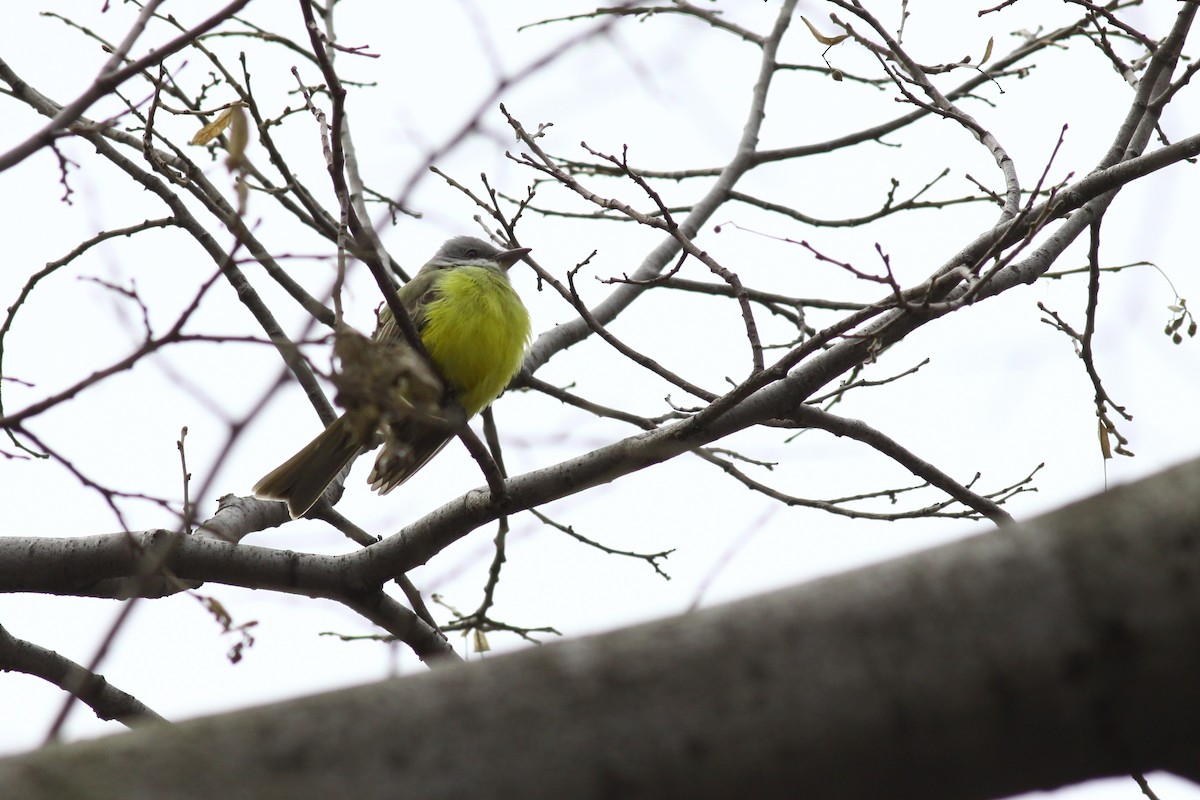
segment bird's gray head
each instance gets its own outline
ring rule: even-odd
[[[478,238],[469,236],[458,236],[445,242],[428,263],[427,267],[440,268],[458,266],[465,264],[480,266],[497,266],[506,270],[524,255],[530,252],[531,248],[518,248],[507,250],[501,250],[489,243]]]

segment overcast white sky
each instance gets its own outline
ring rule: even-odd
[[[871,562],[990,528],[960,521],[865,523],[781,506],[745,490],[699,459],[682,458],[551,505],[545,513],[612,547],[646,551],[674,548],[665,582],[643,563],[599,554],[521,514],[515,519],[495,616],[513,624],[553,626],[570,637],[683,611],[700,595],[710,604]],[[1104,488],[1089,382],[1066,337],[1039,322],[1039,300],[1082,327],[1086,284],[1075,278],[1021,289],[941,321],[890,350],[866,376],[878,380],[932,359],[918,374],[882,388],[851,393],[836,412],[867,421],[964,483],[979,471],[983,491],[1013,483],[1045,461],[1032,492],[1006,506],[1020,520]],[[729,158],[743,125],[758,51],[683,17],[623,22],[502,97],[527,127],[552,121],[543,144],[552,153],[581,158],[580,141],[652,170],[719,166]],[[584,28],[582,23],[516,29],[542,18],[590,9],[584,2],[341,4],[340,43],[368,46],[380,59],[341,58],[347,76],[379,85],[351,94],[349,114],[364,172],[378,191],[398,192],[435,145],[463,124],[495,84]],[[209,585],[238,621],[257,620],[256,643],[237,666],[224,659],[229,644],[197,601],[187,596],[140,604],[101,672],[172,720],[357,683],[420,667],[412,656],[372,642],[344,643],[319,632],[370,633],[372,628],[344,608],[304,598]],[[253,406],[278,376],[278,358],[264,346],[182,348],[102,385],[36,422],[33,430],[75,457],[81,468],[125,490],[179,496],[178,429],[189,426],[189,464],[198,481],[208,480],[229,424]],[[128,353],[139,323],[132,309],[83,276],[138,285],[158,325],[168,324],[213,265],[175,233],[150,233],[99,248],[40,290],[6,341],[4,372],[37,385],[4,388],[12,411]],[[1121,426],[1138,457],[1108,462],[1108,482],[1125,482],[1197,454],[1193,412],[1200,397],[1195,341],[1175,346],[1161,333],[1175,295],[1159,271],[1138,267],[1105,280],[1097,341],[1098,364],[1111,394],[1135,415]],[[855,231],[815,229],[731,204],[712,222],[733,224],[699,242],[752,286],[801,295],[870,300],[878,296],[775,236],[809,240],[840,259],[873,265],[878,241],[901,279],[915,284],[993,221],[996,210],[979,205],[908,215]],[[1064,123],[1070,127],[1050,180],[1086,172],[1104,150],[1130,91],[1094,50],[1078,44],[1039,57],[1029,78],[978,90],[987,101],[965,104],[1009,149],[1027,186],[1037,179]],[[927,121],[888,142],[761,171],[745,187],[819,217],[855,216],[877,209],[895,176],[904,197],[949,167],[934,196],[956,197],[1003,183],[988,153],[951,122]],[[63,206],[56,160],[44,152],[0,176],[0,232],[8,248],[0,295],[7,308],[28,276],[93,233],[166,213],[78,142],[65,141],[62,151],[85,167],[72,170],[73,206]],[[732,305],[695,298],[653,299],[622,315],[613,332],[695,382],[715,388],[745,375],[747,349]],[[1123,191],[1105,228],[1104,263],[1153,260],[1185,298],[1197,297],[1194,169],[1186,165]],[[756,476],[791,494],[828,498],[916,482],[868,448],[812,431],[789,443],[775,433],[751,432],[725,444],[780,466]],[[814,143],[906,112],[887,92],[799,73],[781,77],[768,109],[764,147]],[[105,505],[54,463],[0,460],[6,535],[81,536],[120,529]],[[979,2],[912,0],[904,41],[924,64],[980,58],[990,36],[999,55],[1015,43],[1010,31],[1060,24],[1075,9],[1030,2],[979,19]],[[7,7],[0,57],[56,101],[71,98],[87,85],[106,56],[77,32],[39,13],[63,4],[32,2]],[[609,289],[591,278],[630,273],[659,236],[627,225],[529,216],[520,233],[541,263],[559,275],[598,250],[579,286],[593,303]],[[635,432],[524,392],[497,403],[511,473],[548,465]],[[690,400],[591,340],[559,355],[537,375],[598,401],[653,416],[667,411],[662,399]],[[388,533],[481,482],[471,460],[453,444],[422,474],[384,500],[367,492],[360,463],[341,509],[370,530]],[[86,662],[118,610],[113,602],[45,597],[0,597],[0,621],[14,634]],[[215,475],[202,517],[221,493],[246,493],[253,481],[319,429],[299,391],[281,392]],[[470,203],[434,176],[424,177],[411,201],[425,216],[384,229],[385,242],[405,266],[416,267],[449,235],[477,232]],[[417,585],[465,611],[475,607],[490,557],[491,530],[479,530],[412,574]],[[0,753],[37,745],[62,701],[58,691],[23,675],[0,675]],[[475,189],[482,170],[501,191],[520,196],[533,177],[503,157],[515,144],[494,110],[485,130],[438,164]],[[275,111],[297,103],[290,66],[319,81],[299,57],[243,42],[259,103]],[[312,120],[300,114],[278,133],[304,179],[329,201]],[[290,229],[274,205],[255,195],[248,214],[277,252],[328,254],[323,244]],[[305,522],[250,537],[251,544],[340,553],[353,546],[321,524]],[[571,310],[520,266],[512,274],[541,332],[572,318]],[[220,283],[196,321],[207,332],[254,333],[253,322]],[[119,4],[103,16],[95,3],[72,5],[78,22],[119,40],[134,12]],[[1200,107],[1190,89],[1168,110],[1163,128],[1176,139],[1200,129]],[[376,297],[365,274],[357,274],[347,296],[349,321],[369,330]],[[2,97],[1,151],[43,123]],[[777,3],[715,3],[737,23],[766,32]],[[255,3],[249,18],[301,37],[294,5]],[[246,268],[291,332],[302,329],[303,316],[252,267]],[[785,61],[819,63],[819,47],[796,23],[782,50]],[[1165,31],[1175,4],[1151,3],[1128,18],[1156,36]],[[290,268],[319,296],[332,278],[326,262],[295,259]],[[1115,781],[1063,791],[1062,798],[1134,797],[1132,782]],[[131,503],[124,507],[131,528],[174,525],[154,505]],[[846,71],[871,71],[873,60],[845,45],[828,57]],[[77,708],[67,729],[73,737],[114,730]],[[209,70],[193,52],[169,62],[193,86]],[[700,188],[661,186],[668,203],[686,203]],[[1200,796],[1163,777],[1159,796]],[[826,8],[808,2],[803,13],[830,30]],[[899,2],[868,3],[894,25]],[[155,25],[134,53],[171,35]],[[513,637],[491,636],[495,650],[525,646]],[[195,122],[166,117],[159,124],[186,133]],[[629,187],[596,186],[636,201]],[[708,278],[694,262],[681,277]],[[1082,264],[1078,248],[1059,268]],[[209,176],[229,181],[217,162]]]

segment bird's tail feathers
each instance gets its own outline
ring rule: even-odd
[[[382,495],[389,493],[418,471],[446,445],[453,435],[445,424],[433,425],[416,420],[408,420],[400,423],[394,423],[389,430],[389,440],[382,449],[367,479],[372,489]]]
[[[252,489],[257,498],[287,502],[291,518],[301,518],[321,497],[327,488],[358,453],[361,447],[345,417],[341,417],[327,428],[297,453],[257,482]]]

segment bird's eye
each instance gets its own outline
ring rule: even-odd
[[[474,248],[468,248],[465,252],[467,258],[471,259],[478,258],[479,254],[478,250]]]

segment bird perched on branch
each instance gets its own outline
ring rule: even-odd
[[[367,480],[373,489],[386,495],[424,466],[454,434],[457,408],[470,418],[491,403],[518,373],[531,332],[529,314],[509,281],[507,270],[531,250],[527,248],[501,250],[475,237],[461,236],[449,240],[398,293],[428,355],[428,362],[410,346],[386,305],[381,312],[376,330],[370,341],[358,334],[338,333],[334,348],[342,369],[335,379],[339,402],[347,411],[311,442],[256,483],[252,491],[259,498],[286,502],[292,518],[301,517],[319,500],[328,486],[363,448],[372,446],[378,431],[383,437],[383,447]]]

